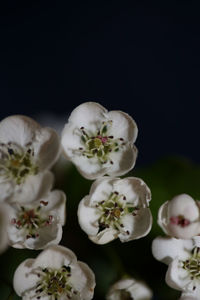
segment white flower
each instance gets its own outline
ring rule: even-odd
[[[137,149],[133,144],[137,137],[138,130],[135,121],[126,113],[119,111],[112,111],[108,112],[104,107],[97,103],[93,102],[87,102],[78,106],[71,114],[68,121],[63,130],[61,142],[67,158],[73,162],[83,176],[89,179],[95,179],[106,174],[114,176],[122,175],[126,173],[134,167],[137,154]]]
[[[188,240],[184,239],[168,238],[157,237],[153,242],[152,247],[152,251],[155,258],[169,265],[168,270],[166,276],[166,281],[169,286],[177,290],[183,291],[186,294],[199,295],[200,293],[200,237],[196,237]]]
[[[85,300],[90,300],[93,296],[95,284],[95,279],[94,274],[90,268],[85,263],[78,261],[74,253],[65,247],[55,245],[47,248],[35,259],[28,259],[20,264],[15,272],[13,285],[16,292],[24,300],[64,300],[68,299]]]
[[[52,173],[47,172],[41,183],[37,182],[38,186],[34,185],[34,190],[33,192],[34,196],[32,201],[32,197],[28,197],[29,201],[24,202],[20,201],[9,203],[7,204],[9,209],[9,222],[7,232],[8,230],[9,243],[12,247],[19,248],[42,249],[51,244],[58,244],[62,237],[62,227],[65,223],[65,211],[66,197],[64,193],[58,190],[50,191],[52,184]],[[45,189],[41,190],[41,186],[45,186]],[[49,177],[50,181],[46,181]],[[34,197],[38,196],[38,198]]]
[[[180,299],[178,300],[200,300],[200,295],[196,295],[196,292],[195,295],[193,293],[187,294],[189,293],[182,293]]]
[[[144,300],[150,300],[152,297],[152,293],[145,283],[138,281],[134,280],[136,279],[128,278],[130,279],[122,279],[117,282],[113,285],[111,287],[107,295],[106,296],[106,300],[120,300],[125,299]]]
[[[54,130],[49,128],[43,128],[32,119],[25,116],[15,115],[7,118],[0,122],[0,201],[10,198],[19,188],[25,184],[27,180],[31,180],[35,175],[48,169],[54,164],[59,154],[60,145],[58,136]]]
[[[166,234],[175,237],[184,239],[188,239],[199,234],[200,234],[200,210],[199,206],[198,201],[196,201],[187,194],[182,194],[175,197],[171,200],[166,202],[160,207],[158,215],[158,223]]]
[[[124,242],[140,238],[148,234],[151,228],[152,222],[152,218],[150,210],[148,206],[151,199],[151,193],[148,187],[141,179],[132,177],[122,179],[116,178],[104,177],[96,180],[91,187],[90,194],[82,199],[79,205],[78,212],[78,217],[80,226],[88,235],[92,241],[98,244],[105,244],[119,237],[122,242]]]
[[[2,203],[0,205],[0,253],[4,252],[7,248],[8,246],[8,237],[7,233],[8,219],[8,208],[6,204]]]

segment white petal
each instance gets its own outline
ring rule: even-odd
[[[98,179],[92,184],[90,191],[90,203],[91,205],[102,201],[103,200],[107,199],[111,193],[115,191],[113,188],[113,187],[118,185],[116,184],[120,181],[119,180],[118,178],[107,177],[103,177]]]
[[[20,264],[16,270],[14,275],[13,284],[15,291],[17,294],[17,295],[21,296],[27,291],[32,288],[36,286],[38,279],[39,278],[35,275],[31,273],[32,268],[34,260],[35,259],[26,259],[25,261]]]
[[[46,171],[46,172],[39,173],[39,174],[27,177],[27,178],[26,182],[20,185],[16,185],[15,189],[15,193],[13,195],[10,199],[11,202],[25,203],[29,203],[39,199],[43,197],[52,187],[54,180],[54,175],[50,171]]]
[[[174,259],[179,256],[179,259],[184,260],[188,258],[189,257],[189,253],[188,252],[192,250],[194,246],[193,241],[191,240],[185,240],[173,238],[163,237],[158,237],[153,241],[152,246],[152,251],[153,255],[156,259],[165,263],[168,264]]]
[[[78,261],[78,264],[85,276],[87,280],[85,285],[84,285],[83,289],[81,293],[83,299],[88,300],[93,298],[94,291],[95,285],[95,276],[93,272],[88,266],[88,265],[80,261]]]
[[[102,231],[96,235],[94,236],[90,235],[89,238],[92,241],[97,244],[105,244],[117,238],[118,236],[118,231],[111,228],[107,228],[109,229],[106,229]]]
[[[110,160],[113,161],[113,164],[110,164],[106,174],[110,175],[111,176],[120,176],[125,174],[129,171],[134,167],[138,152],[136,147],[133,145],[126,145],[124,149],[124,150],[116,152],[111,152],[109,156]]]
[[[138,211],[137,216],[127,215],[123,217],[122,222],[124,226],[124,231],[129,231],[130,234],[124,234],[120,233],[119,236],[120,240],[123,242],[129,241],[131,240],[138,239],[147,235],[151,229],[152,225],[152,216],[150,210],[147,208],[142,208]]]
[[[190,282],[190,277],[188,271],[184,270],[181,266],[180,268],[180,262],[179,258],[175,258],[169,265],[166,275],[166,282],[170,287],[175,289],[178,290],[184,291]]]
[[[113,135],[116,138],[122,138],[126,141],[128,141],[132,143],[134,143],[137,137],[138,131],[137,125],[136,124],[132,117],[125,113],[121,111],[111,111],[107,113],[107,115],[108,119],[113,121],[112,124],[112,125],[109,131],[109,135]],[[120,127],[119,125],[120,123]]]
[[[38,132],[37,132],[33,146],[34,146],[35,154],[36,158],[37,158],[36,162],[39,167],[40,171],[46,169],[51,168],[58,158],[60,154],[60,141],[56,131],[50,128],[43,128]]]
[[[104,107],[97,103],[93,102],[85,102],[74,109],[71,114],[68,121],[69,123],[71,122],[76,125],[77,125],[78,128],[83,127],[88,128],[92,131],[95,131],[100,122],[104,121],[105,117],[105,114],[107,111]]]
[[[36,267],[40,266],[42,267],[59,268],[63,266],[64,265],[68,265],[73,262],[76,261],[76,257],[74,253],[70,250],[62,246],[54,245],[47,247],[41,254],[40,252],[39,256],[35,259],[33,266]]]
[[[51,192],[47,195],[47,196],[40,199],[40,201],[48,202],[49,203],[45,206],[43,206],[42,210],[45,211],[49,212],[50,215],[52,211],[52,213],[58,220],[60,224],[64,225],[65,223],[66,215],[66,211],[65,207],[66,203],[66,197],[65,193],[60,190],[55,190]]]
[[[0,182],[0,202],[2,202],[8,199],[12,196],[14,189],[15,185],[14,182],[10,181],[6,181],[8,182]]]
[[[1,143],[4,143],[13,142],[22,146],[26,146],[25,145],[33,140],[35,135],[35,131],[40,129],[41,128],[39,124],[37,123],[32,119],[28,117],[20,115],[15,115],[5,118],[0,124],[0,139]]]
[[[4,252],[8,246],[8,237],[7,233],[8,221],[8,217],[9,207],[5,204],[1,203],[3,204],[0,204],[0,253]]]
[[[89,206],[89,197],[87,196],[84,198],[83,198],[79,204],[78,209],[78,219],[80,226],[84,232],[85,231],[88,235],[96,235],[98,232],[99,227],[96,225],[95,225],[98,219],[99,219],[99,215],[97,213],[95,208]]]

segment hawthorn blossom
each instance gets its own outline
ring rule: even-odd
[[[107,177],[102,178],[98,179],[91,186],[90,194],[84,197],[81,201],[78,208],[78,217],[81,228],[85,231],[89,238],[89,239],[98,244],[105,244],[119,237],[122,242],[126,242],[131,240],[140,238],[148,234],[151,228],[152,222],[152,218],[150,210],[148,206],[151,199],[151,193],[148,187],[140,178],[130,177],[124,179]]]
[[[70,250],[62,246],[53,245],[47,248],[35,259],[27,259],[19,265],[14,275],[13,285],[17,294],[22,297],[22,300],[64,300],[68,299],[85,300],[89,300],[93,298],[95,283],[95,277],[93,272],[85,263],[78,261],[74,253]]]
[[[137,154],[137,149],[133,144],[137,137],[138,130],[135,121],[127,114],[121,111],[112,111],[108,112],[104,107],[97,103],[93,102],[87,102],[78,106],[71,114],[63,130],[61,141],[66,158],[74,163],[83,176],[89,179],[95,179],[104,175],[120,176],[126,173],[134,167]]]
[[[37,123],[29,117],[19,115],[15,115],[6,118],[0,122],[0,200],[2,201],[14,196],[16,192],[22,189],[28,180],[29,182],[39,173],[49,169],[55,162],[59,154],[60,145],[58,135],[53,129],[47,128],[43,128]]]
[[[51,244],[58,244],[62,237],[62,227],[65,223],[65,211],[66,197],[64,193],[60,190],[56,190],[50,191],[52,184],[52,179],[47,182],[47,178],[51,179],[53,175],[49,172],[48,176],[46,176],[45,181],[41,182],[41,185],[46,187],[41,191],[44,193],[37,192],[37,186],[34,186],[35,190],[35,195],[38,195],[38,198],[31,201],[31,197],[29,197],[29,201],[24,202],[20,201],[9,203],[7,204],[9,213],[9,221],[7,229],[9,241],[9,243],[12,247],[17,248],[42,249]],[[42,188],[38,184],[38,189]]]
[[[199,297],[200,293],[200,238],[196,237],[186,240],[187,239],[166,238],[162,237],[158,237],[153,241],[152,248],[152,252],[155,258],[169,265],[166,275],[166,283],[172,288],[183,292],[183,297]]]
[[[186,194],[182,194],[175,197],[171,200],[166,202],[160,207],[158,215],[158,223],[166,234],[178,238],[187,239],[200,234],[200,210],[199,201],[195,201],[193,198]]]
[[[136,280],[132,278],[127,278],[129,279],[122,279],[113,284],[109,290],[109,291],[106,296],[106,300],[118,300],[125,299],[144,300],[150,300],[152,297],[152,293],[145,283]]]
[[[7,248],[8,246],[8,237],[7,233],[8,219],[8,208],[6,204],[2,203],[0,205],[0,253],[4,252]]]

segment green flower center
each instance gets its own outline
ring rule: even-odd
[[[200,280],[200,249],[199,247],[195,247],[192,252],[192,256],[187,260],[182,262],[183,264],[182,268],[183,267],[186,271],[187,270],[190,276],[191,280],[196,279]]]
[[[102,124],[100,128],[94,133],[92,133],[88,131],[83,127],[80,128],[81,135],[81,139],[83,146],[84,147],[79,148],[78,151],[80,153],[88,158],[91,158],[96,157],[101,164],[104,164],[108,162],[113,165],[113,161],[109,159],[110,153],[113,152],[118,152],[125,144],[123,138],[119,138],[115,139],[114,136],[108,135],[109,129],[112,125],[112,121],[110,120],[106,122],[102,122]]]
[[[98,209],[100,213],[100,217],[98,221],[99,223],[99,232],[100,232],[106,228],[107,228],[111,227],[120,231],[124,233],[123,226],[124,228],[123,221],[123,217],[127,214],[131,214],[136,217],[138,211],[138,207],[133,205],[133,203],[127,203],[126,198],[123,194],[119,194],[116,190],[109,195],[108,200],[104,200],[99,203],[97,203],[95,207],[98,208]],[[130,234],[129,231],[125,231],[126,234]]]
[[[34,160],[34,152],[31,143],[27,144],[25,148],[20,147],[20,146],[13,143],[10,143],[6,144],[0,144],[0,176],[4,177],[7,181],[7,179],[12,179],[17,183],[15,184],[19,184],[23,183],[28,175],[34,175],[38,173],[38,166],[35,165]]]
[[[48,202],[41,201],[41,205],[36,208],[26,209],[22,206],[20,208],[17,218],[12,218],[11,222],[17,229],[21,230],[25,230],[26,238],[27,239],[32,238],[36,238],[39,236],[38,231],[41,228],[52,224],[53,220],[53,216],[51,215],[46,216],[42,216],[41,211],[42,205],[43,205],[47,206]]]
[[[58,300],[61,296],[66,295],[67,299],[71,299],[73,295],[77,295],[78,293],[72,286],[70,282],[71,272],[71,268],[70,266],[66,266],[64,265],[63,267],[59,269],[47,268],[44,269],[38,273],[37,274],[40,279],[35,290],[37,299],[39,299],[43,296],[51,296],[51,299]]]

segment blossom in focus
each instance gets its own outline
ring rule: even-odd
[[[200,262],[200,237],[195,237],[191,239],[185,240],[187,239],[166,238],[162,237],[158,237],[153,241],[152,248],[152,253],[156,259],[168,264],[168,269],[166,275],[166,283],[172,288],[184,292],[183,297],[199,297],[200,293],[200,274],[199,270]]]
[[[158,215],[158,223],[166,234],[175,237],[183,239],[188,239],[192,237],[200,234],[200,211],[199,202],[194,200],[193,198],[186,194],[182,194],[175,197],[171,200],[166,202],[160,207]]]
[[[20,201],[9,203],[7,204],[9,209],[9,222],[7,230],[9,239],[9,243],[12,247],[19,248],[42,249],[51,244],[58,244],[62,237],[62,227],[65,223],[65,214],[66,196],[61,190],[55,190],[51,191],[53,180],[53,176],[51,172],[46,172],[46,176],[43,176],[43,181],[39,182],[34,181],[34,189],[32,197],[26,198],[30,201]],[[30,186],[29,191],[30,193]]]
[[[126,242],[131,240],[140,238],[148,234],[151,228],[152,222],[152,218],[150,210],[148,206],[151,199],[151,193],[148,187],[140,178],[130,177],[123,179],[107,177],[102,177],[94,182],[91,187],[90,194],[83,198],[79,204],[78,213],[78,217],[80,226],[87,234],[90,240],[98,244],[105,244],[119,237],[122,242]]]
[[[152,292],[146,284],[144,283],[131,278],[127,279],[122,279],[112,285],[108,292],[106,296],[106,300],[120,300],[125,299],[144,300],[148,300],[152,299]]]
[[[8,208],[6,204],[2,203],[0,205],[0,254],[6,250],[8,246],[7,225],[8,227]]]
[[[49,169],[55,162],[60,152],[60,142],[57,134],[52,128],[43,128],[37,123],[29,117],[19,115],[15,115],[6,118],[0,122],[0,201],[14,197],[15,193],[19,193],[23,186],[39,173]]]
[[[95,179],[104,175],[120,176],[126,173],[134,167],[137,154],[137,149],[133,144],[137,137],[138,130],[135,121],[127,114],[121,111],[112,111],[108,112],[104,107],[97,103],[93,102],[87,102],[78,106],[71,114],[68,121],[63,130],[61,141],[66,157],[74,163],[83,176],[89,179]]]
[[[19,265],[14,274],[13,286],[17,294],[22,297],[22,300],[38,300],[36,299],[45,300],[64,300],[68,299],[85,300],[89,300],[93,298],[95,283],[95,277],[93,272],[85,263],[78,261],[74,253],[70,250],[62,246],[54,245],[43,250],[36,259],[27,259]]]

